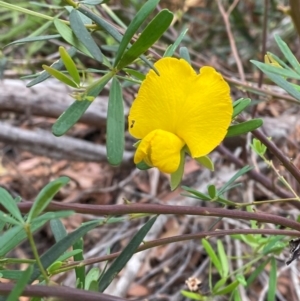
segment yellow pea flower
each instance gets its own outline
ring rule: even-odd
[[[157,61],[154,65],[160,75],[158,75],[151,69],[142,83],[130,110],[128,120],[130,134],[134,137],[141,140],[137,148],[134,158],[135,165],[143,161],[149,166],[156,167],[161,171],[167,173],[173,173],[178,169],[180,162],[180,152],[183,147],[187,146],[192,157],[196,158],[204,156],[211,152],[225,137],[231,121],[233,111],[229,85],[225,81],[221,75],[214,68],[206,66],[201,68],[198,75],[187,61],[181,59],[166,57]]]

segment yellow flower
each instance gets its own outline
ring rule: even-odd
[[[161,59],[154,64],[159,73],[159,76],[152,70],[147,74],[131,107],[128,118],[130,135],[141,140],[137,148],[134,158],[135,165],[143,161],[150,166],[157,167],[161,172],[172,173],[178,169],[180,162],[180,151],[186,144],[192,157],[196,158],[204,156],[211,152],[225,137],[232,118],[232,102],[230,96],[230,88],[223,78],[214,68],[206,66],[200,69],[200,74],[197,74],[185,60],[167,57]]]

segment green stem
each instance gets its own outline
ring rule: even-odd
[[[27,9],[19,6],[0,1],[0,7],[3,7],[13,11],[17,11],[25,14],[30,15],[47,20],[52,21],[56,18]],[[97,28],[97,26],[92,24],[86,24],[85,26],[86,28],[95,29]],[[70,24],[70,22],[65,20],[59,19],[62,22],[68,25]],[[71,2],[73,2],[72,0]]]
[[[26,223],[24,225],[24,229],[27,235],[31,248],[37,264],[47,284],[48,282],[49,284],[49,279],[47,273],[44,268],[40,260],[39,254],[38,254],[37,250],[33,237],[31,229],[30,224]]]

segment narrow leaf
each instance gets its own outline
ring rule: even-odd
[[[164,57],[172,57],[176,50],[179,45],[183,39],[186,34],[188,30],[188,28],[183,29],[182,31],[175,41],[171,46],[172,47],[169,47],[163,56]]]
[[[208,169],[212,171],[214,171],[214,164],[211,159],[207,156],[203,156],[201,157],[195,158],[196,161]]]
[[[78,86],[76,82],[75,82],[63,73],[57,70],[46,65],[42,65],[43,69],[47,71],[50,74],[61,82],[62,82],[74,88],[78,88]]]
[[[298,100],[300,100],[300,92],[296,90],[293,86],[293,85],[286,81],[283,77],[267,71],[266,70],[262,70],[259,66],[256,66],[260,69],[275,83],[289,94],[294,97]],[[251,61],[253,64],[257,65],[255,61]]]
[[[43,266],[46,269],[53,263],[69,248],[79,239],[85,235],[88,232],[96,227],[101,225],[105,223],[106,224],[114,223],[124,221],[124,218],[112,218],[108,220],[106,219],[95,220],[88,222],[84,224],[49,248],[40,258]],[[33,273],[31,278],[30,283],[35,280],[41,275],[40,270],[35,263]]]
[[[53,181],[48,184],[41,190],[33,204],[29,212],[27,222],[29,223],[31,222],[33,218],[37,217],[48,205],[51,201],[55,195],[60,189],[61,187],[65,185],[69,182],[69,178],[67,177],[61,177]]]
[[[185,158],[185,154],[184,147],[181,151],[180,156],[180,163],[178,168],[175,172],[171,174],[170,184],[171,188],[172,191],[176,189],[180,184],[183,176],[184,170]]]
[[[217,242],[217,246],[219,258],[222,266],[223,273],[223,277],[227,278],[229,274],[229,263],[228,265],[229,260],[228,259],[225,251],[224,246],[221,240],[218,239]]]
[[[115,277],[121,270],[133,255],[139,246],[142,242],[154,223],[156,221],[157,217],[153,217],[143,226],[128,244],[121,253],[115,260],[105,273],[102,278],[102,279],[99,284],[99,292],[103,292],[105,290]]]
[[[231,125],[228,130],[226,137],[231,137],[240,135],[245,134],[254,130],[258,128],[263,125],[263,120],[261,119],[253,119],[248,121],[234,125]]]
[[[52,219],[50,222],[50,227],[52,232],[54,236],[55,242],[57,242],[61,240],[62,239],[67,236],[67,232],[64,225],[63,224],[60,219]]]
[[[85,275],[85,267],[83,266],[78,266],[80,267],[75,267],[75,271],[76,277],[77,288],[82,289],[85,287],[85,280],[86,282]],[[75,242],[73,246],[73,250],[79,250],[80,252],[75,255],[74,256],[74,261],[82,261],[84,260],[83,251],[84,246],[82,237]]]
[[[277,44],[287,60],[295,70],[299,75],[300,73],[300,67],[299,63],[297,59],[291,51],[285,42],[281,39],[279,35],[275,34],[277,35],[274,36],[277,43]]]
[[[69,74],[77,85],[78,87],[80,83],[80,76],[76,66],[73,60],[64,47],[60,46],[59,48],[59,52],[62,60]]]
[[[173,15],[169,10],[164,9],[157,14],[152,20],[141,34],[138,39],[131,47],[123,56],[120,61],[117,67],[120,70],[125,67],[131,63],[142,54],[148,50],[162,35],[168,28],[171,23],[173,19]]]
[[[266,266],[270,261],[270,258],[267,259],[267,260],[262,263],[255,269],[253,271],[250,276],[247,280],[247,287],[251,287],[250,286],[254,281],[263,271]]]
[[[46,71],[42,71],[38,76],[27,84],[26,87],[31,87],[39,83],[44,81],[50,77],[51,75]],[[59,60],[52,64],[50,67],[53,69],[59,70],[63,68],[64,65],[62,60],[60,58]],[[72,57],[76,54],[77,50],[73,47],[72,47],[66,52]]]
[[[232,118],[234,118],[240,114],[242,112],[250,105],[251,101],[251,99],[249,98],[241,98],[233,103],[233,114]]]
[[[57,30],[63,38],[66,41],[71,45],[85,54],[89,56],[92,56],[89,51],[82,42],[80,42],[76,36],[73,33],[70,27],[61,21],[57,19],[54,19],[54,24]]]
[[[111,78],[113,76],[112,73],[107,73],[91,87],[87,90],[85,95],[83,99],[75,101],[56,121],[52,127],[52,131],[55,136],[61,136],[65,134],[81,117],[85,112],[91,104],[93,102],[89,99],[94,98],[100,93],[107,83]]]
[[[0,249],[0,257],[4,256],[18,245],[27,238],[27,235],[22,225],[18,225],[11,228],[4,232],[2,236],[0,236],[0,242],[1,240]],[[32,225],[31,226],[31,231],[34,233],[36,231],[46,223],[45,221],[35,222],[33,221]]]
[[[110,89],[107,116],[107,135],[106,142],[107,156],[108,162],[112,165],[118,165],[122,162],[124,149],[125,140],[124,136],[125,126],[125,118],[123,100],[122,92],[122,88],[119,82],[115,76],[112,81],[112,84]]]
[[[155,8],[156,6],[159,2],[159,0],[151,0],[146,2],[136,14],[131,22],[128,27],[121,41],[116,54],[115,58],[114,67],[116,67],[129,44],[132,38],[137,31],[138,29],[145,20]]]
[[[251,61],[252,63],[265,73],[266,72],[271,73],[285,77],[290,78],[296,79],[300,79],[300,74],[298,74],[292,70],[279,67],[271,65],[256,61],[252,60]]]
[[[68,235],[59,241],[47,250],[40,258],[43,266],[46,269],[52,264],[70,247],[81,237],[83,236],[89,231],[101,224],[101,221],[97,220],[90,222],[84,224]],[[34,266],[34,270],[32,276],[30,280],[30,283],[37,279],[40,275],[40,270],[36,264]]]
[[[188,47],[180,47],[179,51],[180,57],[187,61],[190,65],[191,63],[191,61],[188,49],[186,48]]]
[[[16,284],[7,298],[6,301],[14,301],[19,300],[19,295],[20,297],[22,293],[25,288],[25,287],[29,281],[29,279],[31,275],[33,270],[33,266],[31,265],[22,273],[22,277],[18,280]]]
[[[225,184],[223,186],[220,190],[219,188],[219,193],[217,194],[221,195],[227,191],[230,187],[238,178],[246,173],[252,169],[253,168],[247,165],[241,169]]]
[[[210,243],[206,239],[202,239],[202,244],[210,259],[216,268],[222,278],[222,276],[223,272],[221,263],[218,258]]]
[[[24,223],[22,221],[22,223],[18,221],[14,218],[7,214],[1,211],[0,212],[0,221],[3,222],[8,223],[12,225],[19,225]]]
[[[47,222],[53,219],[63,218],[71,216],[73,213],[74,215],[74,211],[68,210],[62,210],[64,211],[52,212],[48,212],[43,214],[39,216],[34,218],[34,221],[37,222],[43,221]]]
[[[28,37],[17,40],[10,43],[4,46],[3,49],[8,46],[16,44],[27,43],[39,41],[44,41],[44,40],[48,41],[52,39],[60,38],[61,36],[60,34],[56,34],[54,35],[48,35],[40,36]]]
[[[21,223],[23,223],[23,219],[19,209],[17,205],[15,200],[12,197],[4,188],[0,187],[0,203],[7,211],[10,214],[17,220]]]
[[[70,24],[74,34],[75,34],[78,39],[88,50],[91,54],[93,58],[95,58],[98,62],[102,62],[102,54],[99,48],[92,37],[90,33],[86,28],[77,10],[73,9],[72,10],[69,17],[70,19]]]
[[[231,293],[239,284],[239,283],[236,279],[235,281],[231,283],[225,287],[214,293],[216,295],[223,295]]]
[[[272,257],[271,260],[271,268],[269,278],[269,285],[267,297],[267,301],[274,301],[275,299],[277,287],[277,266],[276,261],[274,257]]]

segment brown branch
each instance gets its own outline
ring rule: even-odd
[[[97,216],[114,216],[119,215],[140,213],[153,214],[164,214],[187,215],[212,216],[217,217],[223,217],[246,220],[255,220],[259,222],[268,223],[279,225],[299,231],[300,231],[300,223],[287,218],[270,214],[259,212],[254,213],[238,210],[232,210],[219,208],[215,208],[192,206],[173,206],[169,205],[147,204],[114,205],[96,205],[76,204],[67,204],[56,202],[51,202],[45,211],[50,211],[73,210],[78,213],[87,214],[91,214]],[[22,202],[18,204],[18,206],[22,213],[28,213],[33,203],[31,202]],[[0,206],[1,210],[6,210]]]
[[[299,185],[300,183],[300,173],[296,166],[291,161],[287,156],[283,154],[281,150],[270,140],[260,131],[262,130],[256,130],[252,131],[253,136],[257,138],[259,140],[267,147],[269,151],[275,155],[284,166],[292,175],[298,183]]]
[[[40,155],[50,156],[52,158],[73,160],[92,161],[98,162],[106,160],[106,148],[101,145],[97,145],[93,143],[78,139],[66,136],[62,137],[56,137],[52,134],[46,131],[40,129],[36,131],[31,131],[12,126],[4,122],[0,122],[0,141],[9,144],[17,146],[22,149],[27,150]],[[126,162],[130,161],[133,156],[132,152],[124,152],[123,161]]]
[[[150,248],[161,246],[167,244],[184,241],[190,240],[197,239],[230,235],[236,235],[241,234],[245,235],[250,234],[275,235],[294,236],[299,237],[300,235],[298,231],[287,230],[271,229],[229,229],[231,230],[226,230],[204,231],[199,233],[179,235],[145,242],[137,249],[136,253],[146,250]],[[64,267],[71,267],[79,265],[84,266],[89,265],[114,259],[120,255],[122,251],[106,255],[100,257],[87,259],[79,262],[73,262],[64,266]]]
[[[54,297],[61,298],[65,301],[122,301],[126,301],[126,299],[106,294],[88,291],[71,288],[62,286],[58,286],[52,287],[54,286],[34,285],[28,285],[24,290],[20,296],[41,297]],[[15,285],[11,283],[0,283],[0,295],[8,296],[15,287]]]
[[[53,79],[48,79],[48,80],[30,88],[30,89],[26,87],[26,81],[11,79],[5,79],[0,84],[1,93],[0,94],[0,112],[8,111],[23,114],[57,118],[75,101],[69,94],[73,91],[69,87]],[[107,106],[108,96],[98,96],[93,102],[79,121],[98,128],[102,128],[106,126]]]

